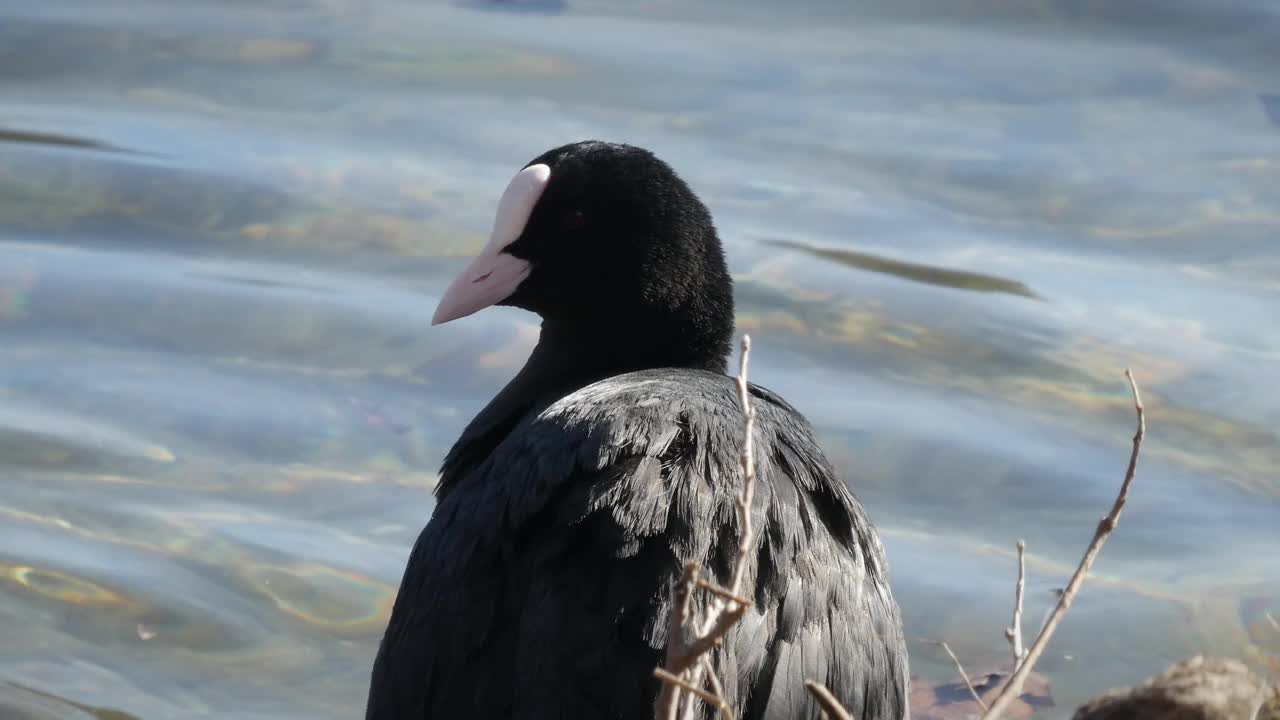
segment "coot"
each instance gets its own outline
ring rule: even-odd
[[[743,425],[733,380],[726,373],[734,322],[732,284],[709,211],[672,169],[646,149],[589,140],[551,149],[518,172],[500,199],[491,239],[440,299],[432,324],[456,320],[491,305],[515,306],[542,316],[540,338],[523,368],[471,421],[443,461],[435,510],[413,548],[373,670],[366,717],[372,720],[417,718],[652,719],[670,608],[670,591],[688,561],[698,560],[719,580],[727,580],[737,543],[736,499]],[[897,720],[907,716],[907,657],[898,609],[887,583],[884,552],[865,511],[831,467],[805,418],[776,394],[753,385],[756,425],[755,552],[748,558],[747,587],[754,604],[716,652],[725,693],[739,719],[819,718],[803,683],[810,678],[825,683],[859,718]]]

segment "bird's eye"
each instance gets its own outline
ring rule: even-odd
[[[562,221],[563,229],[569,231],[579,230],[585,225],[585,217],[581,210],[572,210],[565,214]]]

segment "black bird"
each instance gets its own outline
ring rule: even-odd
[[[659,685],[653,674],[665,648],[672,587],[692,559],[726,583],[737,544],[735,499],[742,484],[738,465],[743,427],[734,381],[726,373],[734,321],[731,279],[709,211],[669,166],[644,148],[590,140],[553,149],[534,159],[515,176],[501,198],[490,242],[442,296],[432,324],[458,319],[493,304],[520,307],[542,316],[540,338],[525,366],[469,424],[443,461],[434,513],[413,548],[373,669],[366,716],[369,720],[443,718],[651,720]],[[899,612],[888,586],[884,553],[869,518],[819,448],[809,422],[778,395],[755,385],[757,486],[752,518],[756,533],[744,588],[754,602],[714,657],[736,717],[747,720],[817,718],[820,712],[804,688],[806,678],[825,683],[857,718],[895,720],[907,717],[907,658]]]

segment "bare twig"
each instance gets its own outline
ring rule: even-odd
[[[754,539],[751,512],[756,481],[753,444],[755,411],[751,405],[747,375],[750,349],[750,337],[743,335],[737,387],[744,424],[745,435],[740,460],[743,482],[741,493],[736,500],[739,520],[738,546],[729,587],[721,587],[699,577],[700,570],[696,562],[689,565],[682,581],[673,590],[673,608],[668,633],[668,644],[664,668],[655,669],[655,675],[664,681],[656,705],[656,715],[659,720],[674,720],[678,717],[691,719],[696,709],[696,701],[685,702],[681,713],[682,690],[715,705],[727,717],[731,717],[708,654],[741,618],[751,603],[741,592]],[[691,594],[698,587],[713,595],[700,622],[690,610]],[[716,692],[711,694],[702,689],[705,677]]]
[[[723,700],[718,694],[706,691],[689,683],[681,677],[672,674],[661,668],[657,668],[654,674],[668,685],[677,687],[701,698],[719,709],[723,712],[727,709]]]
[[[1280,632],[1280,621],[1277,621],[1275,617],[1269,612],[1264,613],[1265,618],[1269,623],[1276,631]]]
[[[987,706],[980,696],[958,657],[952,650],[947,642],[938,640],[928,639],[921,639],[922,642],[939,646],[950,656],[960,676],[974,700],[981,707],[984,712],[987,710]]]
[[[1022,615],[1025,580],[1025,543],[1022,539],[1017,542],[1018,566],[1018,572],[1015,590],[1015,602],[1012,621],[1012,625],[1005,630],[1006,636],[1011,645],[1013,656],[1013,668],[1015,672],[1025,654],[1023,647],[1022,630]]]
[[[677,660],[683,656],[686,651],[686,638],[685,629],[689,620],[692,591],[698,580],[699,566],[691,561],[686,567],[684,575],[679,583],[673,588],[672,609],[669,621],[666,667],[671,668],[677,667]],[[664,682],[656,704],[656,716],[661,719],[675,718],[681,696],[679,691],[683,688],[680,684]],[[660,678],[670,673],[660,668],[655,670],[655,674]],[[684,669],[674,670],[676,677]]]
[[[1141,446],[1146,431],[1144,409],[1136,382],[1130,370],[1126,369],[1125,374],[1130,386],[1137,416],[1137,429],[1133,438],[1131,455],[1122,484],[1110,512],[1099,522],[1092,539],[1054,609],[1022,661],[985,714],[982,720],[996,720],[1021,693],[1024,682],[1047,645],[1049,640],[1069,608],[1103,545],[1114,530],[1126,501],[1130,486],[1134,477]]]
[[[712,594],[741,605],[750,605],[750,600],[729,591],[715,584],[705,580],[699,579],[696,584],[697,587],[705,590]]]
[[[746,564],[744,559],[750,555],[753,533],[751,510],[755,490],[754,437],[755,410],[751,403],[747,376],[750,345],[750,335],[744,335],[742,340],[740,365],[737,380],[740,407],[744,418],[744,429],[745,435],[740,458],[740,463],[743,474],[743,488],[737,504],[740,518],[739,547],[730,589],[733,594],[740,594],[745,572]]]
[[[697,637],[688,645],[682,658],[687,667],[694,665],[700,656],[716,647],[727,633],[741,618],[745,613],[746,605],[736,605],[726,610],[722,610],[719,615],[713,618],[710,625],[704,624]],[[710,611],[707,617],[712,617]]]
[[[724,697],[724,690],[709,656],[703,654],[701,661],[713,693],[719,700],[718,708],[725,720],[735,720],[732,711]]]
[[[737,384],[741,412],[744,418],[744,440],[740,457],[740,467],[743,477],[742,491],[736,502],[739,519],[739,541],[729,588],[710,603],[706,616],[696,638],[687,651],[692,670],[691,683],[701,686],[702,666],[693,664],[696,659],[716,646],[745,613],[748,604],[726,599],[728,597],[740,597],[745,571],[753,540],[753,527],[751,513],[756,478],[754,460],[754,432],[755,410],[750,401],[748,374],[750,335],[743,335]],[[693,720],[694,703],[686,705],[683,720]]]
[[[824,685],[815,681],[810,680],[805,682],[806,687],[823,709],[824,717],[834,720],[853,720],[853,716]]]

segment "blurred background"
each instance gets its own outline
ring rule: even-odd
[[[910,637],[947,639],[974,674],[1007,662],[1017,538],[1028,541],[1027,634],[1038,627],[1120,484],[1135,420],[1122,369],[1132,366],[1147,399],[1150,433],[1126,514],[1039,668],[1052,685],[1053,718],[1107,687],[1139,680],[1194,652],[1228,653],[1277,676],[1280,636],[1264,619],[1280,611],[1280,80],[1280,8],[1268,0],[1076,1],[932,0],[409,2],[390,0],[66,0],[0,6],[0,715],[45,718],[348,718],[362,716],[369,669],[410,546],[431,512],[436,467],[462,426],[519,367],[537,335],[534,316],[500,308],[433,330],[428,319],[445,284],[486,238],[497,198],[516,169],[551,146],[589,137],[643,144],[674,165],[714,211],[736,277],[740,329],[754,333],[752,379],[785,395],[820,428],[826,449],[880,526]],[[951,681],[955,670],[937,647],[913,642],[913,673],[930,682]]]

